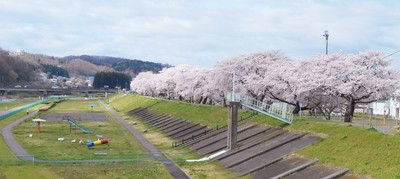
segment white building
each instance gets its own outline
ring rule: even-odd
[[[373,114],[376,115],[384,115],[385,111],[385,105],[386,101],[384,100],[377,100],[377,101],[370,103],[368,106],[369,111],[368,112]]]
[[[388,100],[378,100],[368,105],[369,111],[367,112],[371,112],[372,109],[372,114],[377,115],[387,115],[393,118],[399,119],[400,117],[400,109],[399,111],[400,106],[400,102],[398,99],[392,98]]]
[[[13,52],[9,52],[9,55],[16,56],[24,54],[25,52],[21,50],[17,50]]]
[[[391,99],[386,101],[385,106],[386,111],[388,115],[394,118],[399,119],[400,115],[400,111],[399,109],[400,105],[400,101],[398,99],[392,98]]]

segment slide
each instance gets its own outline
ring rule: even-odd
[[[85,133],[91,134],[94,132],[91,130],[87,130],[83,128],[74,122],[73,120],[67,119],[66,121],[75,126],[81,130]]]

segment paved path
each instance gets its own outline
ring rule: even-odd
[[[169,159],[157,148],[146,139],[135,129],[120,117],[117,113],[112,110],[106,105],[101,101],[100,102],[110,113],[114,118],[134,136],[143,147],[151,153],[155,159],[163,163],[167,170],[173,178],[182,179],[189,178],[174,162]]]
[[[33,111],[35,112],[31,112],[30,114],[11,122],[11,123],[8,124],[1,129],[1,133],[6,144],[9,148],[14,154],[15,155],[22,160],[28,161],[32,161],[33,160],[33,156],[32,156],[25,151],[19,144],[15,139],[11,131],[11,129],[21,122],[34,115],[37,115],[35,114],[39,111]]]

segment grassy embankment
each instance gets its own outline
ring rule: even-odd
[[[92,111],[89,104],[96,104],[92,112],[98,112],[105,113],[109,118],[110,122],[102,122],[104,127],[98,127],[98,122],[79,122],[84,128],[91,129],[96,133],[92,134],[84,134],[79,130],[70,134],[69,131],[69,124],[66,122],[47,122],[42,129],[40,139],[37,135],[36,128],[31,128],[32,124],[30,119],[21,123],[13,129],[14,135],[19,142],[29,153],[34,155],[38,159],[50,159],[54,160],[73,159],[85,159],[124,158],[131,157],[131,158],[148,156],[136,140],[113,119],[109,115],[102,106],[95,101],[84,101],[68,100],[58,104],[47,112],[40,113],[87,113]],[[0,140],[0,155],[4,155],[0,160],[4,159],[3,165],[0,165],[0,177],[13,178],[146,178],[144,177],[157,178],[162,175],[162,178],[170,178],[162,164],[147,164],[139,163],[119,164],[88,166],[85,165],[77,166],[77,163],[65,163],[60,166],[49,163],[44,165],[41,163],[22,162],[11,155],[3,140]],[[95,134],[100,134],[109,139],[110,145],[103,145],[94,147],[94,149],[89,149],[85,146],[77,143],[70,143],[71,139],[85,139],[89,138],[93,140],[96,138]],[[0,122],[0,127],[11,121],[19,118],[26,114],[21,112]],[[93,152],[107,152],[108,156],[94,156]],[[57,141],[58,137],[64,137],[66,141]],[[27,137],[31,132],[34,136],[32,139]],[[42,106],[37,106],[36,109],[40,108]]]
[[[221,127],[225,125],[228,114],[226,108],[206,105],[193,105],[183,102],[159,100],[151,98],[139,97],[131,95],[128,95],[124,97],[116,100],[109,105],[118,110],[120,115],[129,123],[133,125],[143,136],[163,152],[171,159],[178,163],[181,169],[185,171],[191,178],[235,178],[239,176],[229,171],[217,162],[208,162],[192,163],[180,162],[185,159],[196,159],[201,158],[196,153],[192,152],[187,148],[173,148],[171,147],[173,140],[157,129],[148,125],[144,122],[128,114],[129,111],[138,107],[146,107],[151,106],[150,109],[156,111],[173,115],[174,117],[185,119],[208,126],[215,129],[217,126]],[[251,114],[247,112],[243,112],[239,112],[245,116],[249,116]],[[204,113],[207,113],[207,118],[204,117]],[[250,176],[242,177],[243,178],[250,178]],[[148,132],[144,133],[145,128]]]
[[[377,178],[400,178],[400,152],[398,152],[400,145],[400,139],[399,135],[384,135],[379,133],[372,129],[364,129],[350,126],[343,126],[332,124],[315,122],[312,118],[301,121],[297,121],[293,124],[288,126],[284,125],[278,121],[263,115],[258,115],[248,121],[275,126],[282,126],[289,130],[301,131],[321,136],[323,139],[297,153],[313,158],[319,158],[321,163],[325,163],[344,168],[349,168],[351,172],[366,176]],[[150,109],[157,112],[166,113],[181,118],[212,127],[219,125],[221,126],[226,125],[227,113],[226,108],[201,105],[190,104],[182,102],[173,102],[129,95],[111,104],[113,106],[120,109],[121,114],[125,114],[129,111],[137,107],[144,107],[152,105]],[[171,140],[167,138],[154,134],[144,134],[149,140],[156,144],[163,150],[167,151],[171,150]],[[197,167],[201,167],[201,165],[192,168],[190,164],[180,164],[188,172],[202,176],[209,171],[205,169],[201,172],[192,171]],[[217,164],[212,164],[213,168],[208,165],[208,169],[213,170],[221,166]],[[142,125],[137,126],[140,130],[150,126]],[[127,120],[132,120],[127,116]]]
[[[19,107],[33,102],[35,100],[14,100],[16,101],[8,102],[1,102],[0,105],[0,111],[5,111],[9,110],[13,108]]]

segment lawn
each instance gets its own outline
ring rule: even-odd
[[[85,160],[92,159],[123,158],[148,157],[148,155],[144,155],[146,152],[136,140],[117,122],[113,120],[102,122],[102,127],[97,126],[99,122],[93,121],[92,122],[76,121],[83,128],[94,131],[94,134],[85,134],[80,130],[73,127],[70,134],[70,124],[64,121],[52,122],[44,122],[39,138],[37,129],[31,120],[25,120],[13,129],[13,134],[27,152],[33,155],[38,159],[49,160]],[[90,113],[91,111],[89,104],[96,104],[92,112],[105,112],[105,109],[96,101],[67,100],[56,105],[56,106],[45,112],[40,112],[39,116],[44,113],[63,113],[67,112],[76,113]],[[93,141],[97,140],[96,135],[101,135],[109,141],[109,145],[101,145],[89,148],[85,145],[82,145],[78,143],[82,139],[85,143],[88,139]],[[107,156],[94,156],[94,153],[107,153]],[[28,137],[30,133],[33,134],[33,138]],[[64,138],[64,141],[59,141],[58,138]],[[74,143],[70,142],[73,140],[77,141]]]
[[[14,135],[23,147],[31,154],[35,155],[36,159],[52,160],[77,159],[114,159],[141,158],[149,156],[139,143],[106,112],[111,121],[103,122],[103,127],[98,127],[98,122],[79,122],[80,126],[94,131],[94,134],[85,134],[79,130],[73,131],[69,134],[69,123],[60,121],[45,123],[39,139],[36,128],[32,128],[32,122],[28,120],[13,128]],[[144,178],[148,177],[153,178],[171,178],[162,164],[152,163],[123,163],[103,164],[93,165],[93,163],[88,166],[77,163],[60,163],[56,165],[52,163],[41,163],[23,162],[12,156],[1,137],[0,144],[0,178]],[[105,112],[105,109],[96,101],[68,100],[58,104],[46,113],[75,113],[98,112]],[[69,142],[73,139],[87,139],[96,140],[95,134],[100,134],[109,140],[109,145],[103,145],[95,146],[94,149],[89,149],[84,145]],[[25,112],[21,112],[6,119],[0,122],[0,127],[9,122],[25,115]],[[107,153],[107,156],[95,156],[94,153]],[[87,105],[96,104],[93,110]],[[65,141],[58,141],[59,137],[63,137]],[[27,137],[29,134],[33,134],[32,138]],[[36,106],[36,110],[41,106]]]

